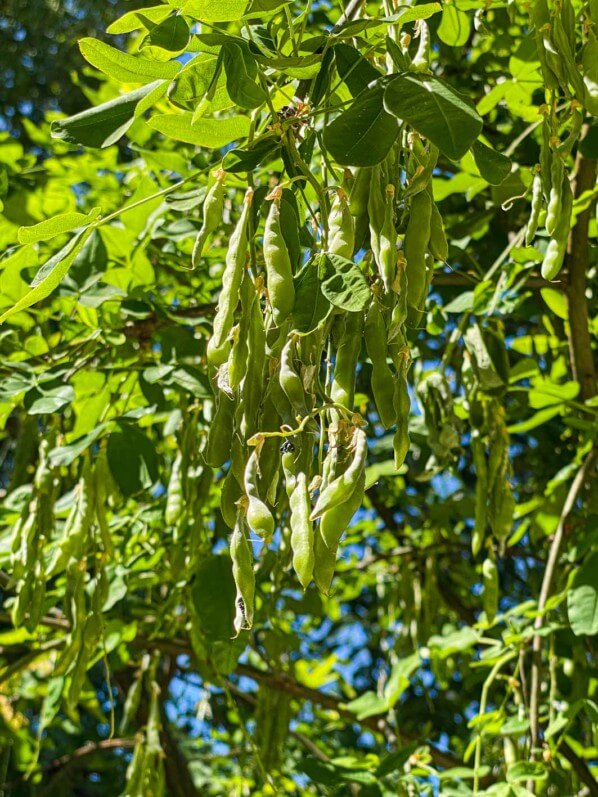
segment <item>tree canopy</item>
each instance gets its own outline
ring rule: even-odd
[[[427,795],[508,797],[598,795],[598,559],[596,335],[598,92],[597,0],[454,0],[450,2],[239,0],[170,0],[152,7],[103,10],[107,31],[79,39],[74,81],[87,100],[86,109],[33,107],[24,138],[4,132],[0,141],[0,487],[0,794],[162,797],[205,795]],[[87,3],[54,11],[84,20]],[[49,53],[44,68],[63,68]],[[72,50],[80,32],[66,30]]]

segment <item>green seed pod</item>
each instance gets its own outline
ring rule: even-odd
[[[260,452],[260,469],[259,494],[265,496],[270,505],[275,505],[279,479],[279,473],[281,460],[280,443],[277,438],[270,437],[265,439]],[[284,422],[278,412],[274,399],[274,392],[283,392],[277,379],[271,379],[268,386],[264,399],[261,423],[260,427],[263,432],[278,432]]]
[[[224,202],[224,188],[223,183],[225,176],[225,171],[219,170],[216,174],[216,181],[208,191],[203,206],[203,216],[202,225],[196,238],[192,254],[192,267],[195,268],[203,253],[204,248],[208,238],[216,229],[222,221]]]
[[[538,227],[540,214],[543,207],[542,178],[538,170],[533,177],[532,191],[531,210],[526,232],[526,238],[525,240],[526,246],[530,246],[534,239]]]
[[[282,350],[281,354],[279,378],[280,384],[291,404],[294,411],[303,417],[309,413],[306,402],[306,398],[304,386],[301,378],[294,368],[293,364],[295,345],[295,338],[291,334],[288,338]]]
[[[174,525],[182,515],[184,503],[182,477],[183,456],[181,451],[178,451],[173,463],[168,486],[168,491],[165,510],[165,520],[168,525]]]
[[[143,681],[142,672],[133,681],[128,691],[124,704],[122,717],[118,731],[122,734],[126,733],[132,727],[139,708],[142,693]]]
[[[37,627],[42,619],[46,594],[46,577],[43,568],[42,562],[37,561],[34,566],[33,570],[28,573],[27,577],[31,584],[30,591],[30,597],[26,607],[27,616],[24,622],[25,628],[32,633]],[[24,593],[21,597],[25,599]]]
[[[95,512],[104,551],[111,558],[114,556],[115,550],[107,518],[108,494],[111,487],[111,476],[107,460],[106,447],[102,446],[96,459],[93,473],[95,489]]]
[[[409,450],[410,443],[409,430],[410,400],[408,390],[407,374],[410,362],[409,350],[405,347],[399,357],[395,387],[394,403],[396,414],[396,431],[393,437],[394,463],[397,470],[401,467]]]
[[[486,534],[488,489],[488,471],[484,447],[478,432],[473,431],[471,441],[471,448],[476,477],[475,512],[474,528],[472,534],[472,553],[474,557],[478,556],[482,549]]]
[[[413,138],[412,147],[413,160],[415,164],[414,172],[410,177],[408,184],[403,193],[403,199],[415,196],[429,187],[438,158],[440,150],[430,143],[428,151],[424,149],[420,140],[417,136]]]
[[[429,27],[424,20],[420,20],[418,24],[419,45],[410,67],[410,71],[422,73],[430,73],[430,62],[431,52]]]
[[[247,512],[247,522],[252,531],[269,541],[274,533],[275,526],[275,522],[271,512],[259,496],[258,489],[259,465],[258,452],[256,447],[252,452],[247,461],[244,476],[244,485],[248,501]]]
[[[372,391],[379,417],[382,424],[385,428],[389,428],[395,421],[394,396],[394,378],[387,361],[388,348],[386,327],[378,301],[372,301],[366,317],[364,333],[367,351],[372,363]]]
[[[588,36],[587,41],[583,48],[582,53],[583,83],[583,97],[577,98],[583,101],[584,106],[588,112],[594,116],[598,116],[598,40],[591,27],[588,31]],[[594,21],[594,25],[598,25],[598,21]]]
[[[337,550],[333,550],[327,546],[321,534],[320,525],[318,525],[315,531],[314,552],[314,580],[319,591],[328,596],[335,570]]]
[[[386,209],[385,196],[383,192],[381,180],[382,170],[381,166],[378,165],[371,168],[371,172],[370,191],[368,201],[368,209],[370,240],[370,245],[375,262],[380,272],[381,240],[381,232],[385,221]]]
[[[234,314],[239,301],[239,295],[242,281],[244,276],[248,242],[247,233],[253,195],[253,191],[250,187],[246,193],[242,212],[238,222],[229,240],[225,267],[222,277],[222,287],[218,301],[218,308],[214,319],[212,336],[207,346],[207,356],[208,362],[211,366],[218,367],[227,361],[229,347],[227,339],[232,329]]]
[[[552,236],[554,232],[560,216],[563,198],[562,194],[563,190],[564,163],[561,157],[557,152],[553,152],[551,164],[551,186],[546,215],[545,225],[547,233]]]
[[[333,200],[331,209],[328,219],[329,228],[328,235],[328,251],[348,259],[352,259],[354,249],[355,239],[354,221],[349,208],[347,197],[343,189],[338,189]]]
[[[368,200],[370,192],[371,174],[372,168],[370,167],[356,169],[352,188],[349,197],[349,209],[352,216],[357,217],[362,217],[368,214]]]
[[[220,507],[223,519],[228,527],[232,529],[235,525],[238,510],[237,503],[243,494],[240,486],[231,468],[222,483],[222,487],[220,495]]]
[[[549,200],[551,188],[551,168],[553,153],[550,143],[552,135],[551,125],[548,115],[545,113],[542,123],[542,138],[540,152],[540,174],[542,182],[542,189],[545,202]]]
[[[358,474],[353,486],[353,491],[345,501],[325,511],[320,520],[320,534],[325,544],[335,555],[342,535],[350,524],[351,520],[363,501],[365,486],[365,467]]]
[[[393,347],[398,343],[399,347],[403,345],[401,340],[404,336],[404,328],[408,315],[408,306],[407,301],[408,291],[406,269],[407,266],[405,257],[402,251],[398,252],[397,267],[397,278],[395,281],[395,290],[397,293],[397,299],[393,308],[390,322],[388,338],[389,344]]]
[[[243,334],[241,326],[236,326],[231,329],[232,346],[228,360],[227,367],[227,374],[229,387],[234,392],[239,388],[246,373],[248,350],[247,335]]]
[[[550,37],[553,44],[563,72],[563,80],[562,87],[568,90],[568,84],[572,85],[574,95],[582,99],[584,92],[583,81],[576,63],[576,44],[575,13],[571,5],[565,0],[561,0],[552,18]]]
[[[253,622],[255,586],[255,576],[253,568],[253,558],[251,548],[246,535],[246,526],[242,511],[239,511],[231,537],[230,550],[233,576],[236,587],[236,591],[234,627],[237,635],[243,630],[251,629]]]
[[[583,129],[584,114],[583,109],[577,100],[573,100],[570,105],[571,119],[570,127],[567,136],[563,142],[557,147],[557,151],[561,158],[565,159],[571,154],[573,147],[578,140]]]
[[[54,444],[54,434],[50,437],[43,438],[40,444],[39,451],[39,460],[34,479],[34,485],[38,492],[42,494],[49,494],[51,490],[53,481],[53,472],[50,464],[49,453]]]
[[[277,325],[281,325],[291,313],[294,307],[295,295],[292,266],[290,257],[281,227],[280,214],[281,189],[277,188],[269,197],[272,201],[265,225],[263,244],[264,259],[265,263],[268,295],[274,321]]]
[[[498,570],[494,559],[489,557],[484,560],[482,567],[483,583],[483,605],[486,615],[488,623],[492,623],[495,619],[498,608],[499,590],[499,581]]]
[[[245,440],[257,432],[260,406],[262,401],[264,382],[264,374],[266,359],[266,332],[264,326],[264,322],[257,293],[254,292],[250,307],[243,312],[247,314],[249,319],[247,369],[241,388],[241,405],[242,415],[239,427],[240,433]]]
[[[337,346],[330,396],[332,401],[352,411],[354,403],[355,380],[357,365],[361,348],[364,322],[363,313],[359,312],[347,312],[343,320],[343,330]]]
[[[426,191],[421,191],[412,198],[409,220],[405,236],[404,249],[407,265],[407,305],[419,314],[423,310],[425,301],[427,272],[425,255],[430,239],[432,211],[432,200],[430,194]]]
[[[226,462],[230,455],[232,437],[233,433],[236,404],[232,397],[221,391],[216,400],[216,411],[209,428],[207,444],[204,456],[206,462],[210,467],[219,468]]]
[[[542,277],[547,280],[554,280],[558,275],[563,265],[566,252],[568,239],[571,226],[571,217],[573,202],[573,196],[568,176],[565,174],[563,178],[562,195],[562,204],[557,225],[547,247],[541,267]]]
[[[391,291],[395,277],[397,265],[397,251],[396,246],[397,236],[394,221],[394,198],[395,190],[394,185],[388,184],[386,188],[386,198],[385,205],[384,222],[380,231],[379,240],[379,260],[378,262],[379,272],[384,288],[387,293]]]
[[[432,208],[430,224],[430,237],[428,247],[430,252],[435,259],[446,262],[448,255],[448,243],[444,229],[442,217],[436,203],[432,202]]]
[[[326,512],[347,500],[352,495],[361,473],[365,468],[367,456],[367,438],[364,429],[356,428],[353,434],[352,445],[352,459],[347,469],[327,485],[321,492],[311,515],[312,520],[322,516]]]
[[[353,173],[350,168],[345,168],[343,172],[342,184],[342,188],[347,198],[351,194],[352,189],[355,182],[355,178]]]
[[[295,484],[289,496],[291,537],[290,541],[293,554],[293,567],[303,588],[307,588],[312,579],[314,564],[314,535],[312,522],[310,518],[311,506],[307,482],[306,474],[302,471],[297,474]]]

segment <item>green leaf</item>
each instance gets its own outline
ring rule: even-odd
[[[183,52],[189,43],[190,33],[188,25],[182,15],[171,16],[157,24],[148,19],[144,19],[142,14],[138,14],[139,18],[146,23],[148,34],[141,46],[141,51],[146,52],[153,58],[160,62],[174,63],[168,59]]]
[[[577,636],[598,634],[598,552],[594,552],[576,572],[568,592],[567,601],[569,621],[574,634]]]
[[[209,22],[227,22],[239,20],[243,18],[248,4],[248,0],[188,0],[184,4],[182,10],[183,14],[190,16],[197,20]]]
[[[365,489],[368,489],[378,482],[380,478],[387,477],[395,478],[403,473],[407,471],[407,465],[402,465],[398,472],[392,459],[387,459],[380,462],[376,462],[366,468],[365,475]]]
[[[370,690],[362,695],[346,704],[345,708],[355,714],[358,720],[362,720],[368,717],[386,713],[387,709],[386,701]]]
[[[471,22],[468,14],[456,7],[454,3],[446,3],[443,8],[441,20],[437,30],[437,34],[441,41],[452,47],[459,47],[466,44],[471,32]]]
[[[561,384],[539,379],[534,382],[533,388],[529,392],[529,403],[532,408],[539,409],[554,405],[561,405],[568,401],[574,400],[579,394],[580,387],[578,382],[570,381]]]
[[[324,253],[320,259],[320,266],[323,277],[321,288],[323,294],[331,304],[344,310],[351,312],[363,311],[368,307],[371,300],[371,293],[365,277],[358,265],[336,254]]]
[[[23,244],[35,243],[41,241],[46,241],[56,236],[76,229],[92,222],[98,217],[101,211],[101,207],[95,207],[87,214],[73,212],[61,214],[45,220],[37,224],[27,227],[20,227],[18,233],[19,242]]]
[[[292,190],[285,188],[282,192],[280,212],[281,227],[285,241],[294,270],[298,269],[301,263],[302,253],[299,235],[300,233],[300,216],[296,198]]]
[[[507,427],[507,431],[513,434],[517,433],[521,434],[529,431],[542,425],[552,418],[556,415],[561,413],[562,409],[560,405],[548,407],[539,411],[526,420],[513,424]]]
[[[117,97],[96,107],[91,108],[65,119],[55,120],[51,123],[51,132],[53,137],[74,144],[81,144],[89,147],[102,148],[110,146],[121,138],[133,123],[138,105],[158,88],[168,85],[162,81],[156,81],[145,86]]]
[[[536,762],[520,761],[509,767],[507,771],[507,781],[510,783],[516,783],[529,780],[537,781],[545,779],[548,775],[545,765],[541,762]]]
[[[410,124],[420,133],[428,138],[450,159],[458,160],[464,155],[480,133],[482,128],[482,119],[464,97],[438,78],[405,73],[394,78],[387,84],[384,96],[384,104],[386,109],[400,119]]]
[[[226,171],[232,173],[244,173],[249,172],[261,165],[266,164],[277,157],[280,153],[281,142],[279,138],[275,136],[267,136],[258,140],[250,146],[246,148],[237,148],[228,151],[223,159],[222,168]]]
[[[250,110],[258,107],[266,101],[266,95],[263,89],[256,82],[258,71],[255,61],[248,48],[231,41],[222,47],[223,63],[227,80],[227,90],[232,100],[239,106]]]
[[[250,126],[249,118],[244,116],[237,116],[221,119],[208,119],[200,118],[195,124],[191,124],[192,115],[189,111],[181,114],[159,114],[151,117],[148,121],[148,125],[169,138],[198,146],[216,149],[247,136]]]
[[[52,390],[47,391],[39,398],[34,401],[28,410],[28,415],[37,415],[54,413],[58,412],[70,404],[75,399],[75,393],[73,389],[70,385],[64,385]]]
[[[473,310],[474,304],[474,291],[464,291],[459,294],[451,301],[447,305],[442,308],[445,313],[461,313],[469,310]]]
[[[321,322],[325,319],[330,311],[330,303],[321,292],[317,266],[311,261],[302,270],[296,279],[295,296],[295,305],[293,311],[293,323],[294,329],[302,334],[307,334],[316,329]]]
[[[329,124],[324,131],[324,144],[339,165],[371,166],[381,162],[385,158],[397,137],[398,127],[396,119],[384,110],[384,89],[382,85],[378,85],[361,92],[352,105]]]
[[[417,743],[413,743],[396,751],[391,752],[382,759],[376,770],[376,774],[378,778],[384,777],[400,769],[403,769],[413,753],[421,746]]]
[[[564,293],[551,288],[542,288],[540,291],[542,298],[551,311],[558,317],[564,320],[568,320],[569,313],[567,300]]]
[[[481,175],[489,184],[496,185],[500,185],[511,172],[511,160],[504,155],[476,140],[472,147],[472,151],[476,165]]]
[[[284,6],[290,4],[293,0],[250,0],[249,5],[246,11],[243,15],[244,20],[254,17],[261,17],[266,14],[274,13]]]
[[[38,272],[31,284],[30,289],[19,301],[0,316],[0,324],[16,313],[26,309],[49,296],[58,286],[67,273],[76,256],[93,230],[88,227],[78,234],[64,247],[50,258]]]
[[[336,66],[340,79],[344,81],[349,90],[354,97],[364,91],[371,82],[377,80],[380,76],[380,72],[355,48],[345,43],[339,43],[333,47]]]
[[[384,689],[384,696],[388,710],[395,706],[401,696],[410,685],[410,678],[420,665],[421,661],[419,653],[415,653],[410,656],[400,659],[393,666],[388,680]]]
[[[136,494],[151,487],[158,480],[158,469],[156,452],[153,444],[148,437],[136,428],[128,424],[122,423],[108,436],[107,453],[108,463],[115,482],[122,494],[126,497]]]
[[[173,79],[181,67],[179,62],[160,63],[138,56],[134,56],[123,52],[95,38],[83,38],[79,43],[79,47],[83,56],[90,64],[109,76],[124,83],[145,83],[154,81],[158,79]]]
[[[442,635],[433,635],[428,641],[428,647],[432,650],[442,659],[446,658],[460,652],[466,652],[478,643],[479,639],[478,633],[472,627],[464,627],[462,629]]]
[[[168,97],[171,102],[184,110],[196,111],[202,100],[207,99],[202,105],[206,112],[200,115],[206,116],[213,112],[226,109],[232,106],[233,102],[226,89],[226,77],[221,71],[219,57],[207,54],[202,54],[197,56],[186,65],[177,75],[175,80],[168,89]],[[206,96],[210,88],[210,96],[209,101]],[[215,75],[218,69],[219,74]]]
[[[497,371],[492,359],[481,329],[478,324],[474,324],[467,329],[464,338],[467,349],[472,358],[474,368],[479,381],[481,389],[485,391],[492,391],[503,386],[504,382],[502,378]]]
[[[68,445],[55,448],[51,451],[49,456],[52,466],[57,467],[70,465],[102,435],[106,427],[106,424],[98,424],[92,431],[72,443]]]
[[[440,780],[472,780],[476,777],[484,778],[490,771],[490,768],[486,766],[480,766],[477,770],[475,769],[464,767],[453,767],[440,773],[439,773]]]
[[[442,10],[442,5],[436,2],[418,4],[410,7],[405,5],[389,18],[389,21],[396,21],[401,25],[420,20],[428,19],[438,13]]]
[[[158,23],[164,20],[171,12],[171,8],[167,5],[158,5],[145,8],[142,8],[127,12],[114,22],[110,24],[106,30],[111,34],[121,34],[143,29],[146,23],[138,16],[140,12],[146,20],[149,19],[154,23]]]
[[[222,555],[211,555],[201,561],[195,572],[195,576],[191,589],[191,593],[196,615],[201,625],[202,630],[208,641],[229,641],[234,634],[235,596],[235,587],[230,558]]]
[[[269,57],[259,54],[255,56],[257,61],[270,69],[274,69],[283,74],[300,79],[311,79],[318,75],[322,62],[322,56],[319,52],[305,56]]]
[[[189,365],[183,365],[169,372],[169,382],[177,385],[198,398],[209,398],[212,394],[210,383],[205,373],[200,370]]]

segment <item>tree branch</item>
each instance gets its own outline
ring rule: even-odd
[[[588,789],[588,794],[592,797],[598,797],[598,783],[589,769],[584,760],[579,757],[565,741],[561,741],[559,745],[559,750],[565,759],[567,759],[578,776]]]
[[[588,232],[593,203],[592,203],[578,216],[569,238],[566,264],[567,268],[567,289],[569,325],[568,335],[573,377],[580,385],[580,396],[583,401],[596,395],[596,373],[589,329],[589,318],[586,295],[586,275],[589,259]],[[594,189],[596,178],[596,160],[586,158],[578,151],[574,191],[575,199],[583,194]]]
[[[593,468],[598,454],[598,449],[593,448],[589,453],[575,476],[565,500],[556,531],[551,546],[543,578],[538,604],[537,614],[534,624],[535,633],[532,640],[532,655],[530,689],[530,716],[531,758],[535,757],[539,741],[539,721],[542,655],[542,638],[540,633],[544,623],[544,612],[550,593],[564,535],[566,523]]]
[[[41,797],[55,785],[57,778],[62,777],[68,769],[76,765],[81,759],[101,750],[124,749],[134,747],[136,742],[135,738],[112,738],[96,741],[90,741],[68,754],[63,755],[37,770],[50,778],[39,793]],[[0,784],[0,790],[12,789],[23,783],[26,778],[26,773],[20,778],[15,779]]]

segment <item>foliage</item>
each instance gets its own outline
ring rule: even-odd
[[[188,0],[128,11],[107,28],[121,48],[88,36],[78,43],[97,83],[86,91],[91,106],[71,117],[53,114],[30,131],[40,158],[7,135],[0,144],[2,505],[0,517],[2,793],[51,795],[336,794],[557,795],[596,794],[598,708],[594,656],[598,631],[596,496],[590,489],[596,462],[595,292],[596,254],[596,3],[576,1],[412,3],[294,3],[281,0]]]
[[[49,0],[5,0],[0,11],[0,72],[3,77],[0,87],[0,117],[1,129],[7,129],[20,135],[30,145],[29,131],[35,136],[35,125],[40,124],[47,110],[56,111],[59,107],[68,114],[83,110],[88,104],[84,91],[87,84],[95,82],[90,75],[78,74],[76,85],[71,78],[81,66],[76,40],[84,36],[99,36],[106,39],[105,27],[125,10],[142,6],[142,0],[100,2],[95,0],[60,3]]]

